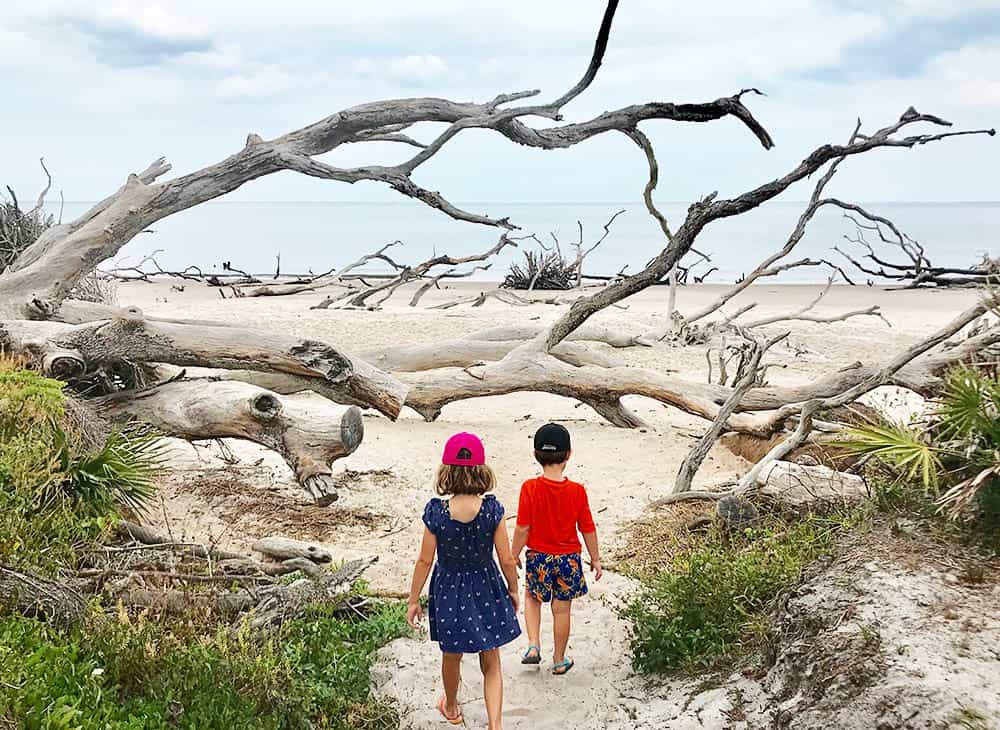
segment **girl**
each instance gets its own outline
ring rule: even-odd
[[[487,495],[495,486],[495,476],[485,461],[484,447],[479,438],[469,433],[458,433],[447,441],[436,479],[436,492],[447,499],[430,499],[424,511],[425,530],[420,554],[413,572],[407,619],[411,627],[417,629],[422,615],[419,597],[433,565],[428,606],[431,639],[439,643],[442,653],[442,673],[444,692],[437,705],[439,711],[450,724],[459,725],[465,723],[457,698],[462,654],[477,653],[484,680],[484,694],[490,730],[499,730],[502,726],[503,685],[499,648],[517,638],[521,632],[516,616],[518,608],[518,591],[516,567],[510,548],[503,507],[493,495]],[[500,570],[493,558],[494,548],[499,559]]]

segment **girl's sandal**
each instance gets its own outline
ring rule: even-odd
[[[553,675],[560,676],[567,674],[574,666],[574,662],[571,658],[566,658],[561,662],[553,665],[552,670],[551,669]]]
[[[446,697],[442,695],[439,700],[437,708],[446,721],[452,725],[464,725],[464,718],[460,708],[457,715],[453,716],[448,715],[445,708],[446,701]]]
[[[541,663],[540,647],[536,645],[529,645],[523,654],[520,662],[524,665],[537,665]]]

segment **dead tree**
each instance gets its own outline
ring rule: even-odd
[[[536,90],[502,94],[483,104],[433,98],[401,99],[357,105],[269,141],[250,133],[242,150],[213,165],[160,183],[170,167],[162,158],[128,179],[121,188],[72,222],[52,225],[0,275],[0,348],[33,357],[46,372],[74,384],[101,382],[117,385],[113,405],[129,417],[159,419],[148,404],[171,402],[166,382],[98,375],[142,371],[162,363],[241,374],[240,381],[269,390],[272,395],[255,391],[248,406],[266,416],[283,394],[310,391],[335,402],[374,408],[394,418],[405,403],[430,418],[453,400],[525,390],[552,392],[583,401],[617,425],[637,425],[638,419],[619,402],[627,394],[646,395],[707,418],[714,418],[732,393],[727,387],[676,381],[644,369],[570,364],[555,357],[556,349],[597,312],[663,280],[694,247],[699,234],[709,223],[751,211],[832,162],[828,175],[847,158],[879,149],[910,148],[965,134],[993,133],[992,129],[902,135],[912,125],[950,126],[942,119],[908,110],[897,122],[866,135],[855,133],[846,145],[821,145],[786,175],[730,199],[720,199],[714,193],[694,203],[679,227],[673,232],[651,203],[657,175],[654,152],[638,124],[653,120],[704,123],[731,116],[743,123],[766,149],[774,142],[742,101],[752,89],[704,103],[650,102],[605,112],[587,121],[534,128],[522,120],[532,117],[560,122],[563,107],[590,87],[603,60],[618,0],[609,0],[590,63],[579,82],[552,102],[516,104],[539,94]],[[158,220],[229,193],[252,179],[285,170],[338,182],[376,181],[460,220],[512,231],[512,221],[469,212],[414,182],[411,175],[457,135],[468,129],[488,129],[515,143],[542,149],[566,148],[611,130],[625,134],[644,150],[651,172],[644,197],[665,232],[667,245],[642,271],[616,280],[595,293],[578,298],[552,326],[482,369],[438,370],[393,376],[327,342],[209,324],[144,318],[138,310],[75,302],[69,296],[78,281]],[[820,397],[831,397],[867,380],[870,367],[832,375],[798,389],[758,388],[746,392],[728,427],[775,433],[782,428],[781,407]],[[343,145],[381,139],[411,143],[401,132],[419,122],[445,123],[446,129],[400,164],[339,168],[315,158]],[[198,408],[177,409],[159,420],[166,431],[203,438],[236,433],[226,377],[200,382]],[[892,381],[924,388],[971,347],[995,346],[1000,334],[996,326],[948,351],[930,354],[893,372]],[[310,461],[295,438],[282,439],[290,462],[314,493],[324,490],[328,464],[302,472],[297,465]],[[320,464],[361,440],[332,429],[329,443],[319,444]],[[293,408],[281,411],[290,432],[309,433]],[[355,431],[349,409],[339,419]],[[274,389],[255,381],[274,382]]]
[[[825,207],[836,207],[854,209],[861,209],[838,199],[823,196],[824,191],[833,178],[846,157],[834,158],[815,186],[809,200],[788,237],[780,249],[760,262],[752,271],[742,277],[738,283],[724,292],[712,302],[693,312],[683,315],[674,312],[672,306],[668,312],[667,322],[645,334],[642,338],[648,342],[663,340],[669,336],[685,341],[685,332],[697,323],[719,312],[731,301],[760,279],[775,277],[786,271],[797,268],[826,266],[840,274],[847,283],[853,283],[840,267],[827,260],[806,258],[792,261],[786,260],[804,236],[808,226],[818,212]],[[937,124],[948,124],[939,118],[929,115],[920,115],[911,107],[902,116],[899,123],[904,124],[914,120]],[[836,315],[823,321],[839,321],[856,316],[879,316],[878,308],[871,308],[866,310]],[[861,132],[860,120],[848,140],[848,146],[866,138]],[[728,326],[756,305],[752,304],[741,309],[737,314],[725,319],[721,324]],[[659,221],[662,217],[653,204],[651,198],[647,195],[647,206]],[[644,147],[648,155],[652,154],[652,148],[647,141]],[[993,134],[993,130],[979,130],[979,133]],[[779,321],[788,317],[776,317],[770,323]],[[741,322],[740,326],[745,328],[749,324]],[[665,229],[664,233],[669,239],[669,231]],[[761,326],[758,321],[750,326]],[[704,258],[704,254],[697,253],[699,257]],[[818,299],[809,308],[817,305]]]
[[[930,288],[981,287],[996,284],[1000,279],[1000,260],[985,254],[979,264],[969,267],[942,267],[932,264],[924,246],[901,230],[888,218],[870,212],[859,205],[835,200],[830,202],[845,210],[844,216],[854,227],[854,234],[845,234],[844,239],[863,251],[860,259],[840,247],[834,249],[859,271],[879,279],[899,284],[906,288]],[[879,245],[903,258],[890,260],[891,254],[883,254],[875,249]],[[869,240],[870,236],[877,237],[877,241]]]

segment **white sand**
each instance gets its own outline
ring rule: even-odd
[[[376,552],[381,560],[367,575],[374,591],[404,595],[419,542],[422,507],[430,496],[429,483],[445,438],[457,430],[473,430],[484,439],[489,460],[499,478],[498,496],[513,514],[520,482],[536,472],[529,441],[536,427],[549,420],[565,421],[574,435],[574,457],[568,474],[587,485],[603,543],[612,546],[622,525],[644,512],[646,503],[666,493],[680,463],[705,422],[654,402],[636,398],[629,403],[652,427],[626,431],[606,424],[588,408],[554,395],[523,393],[447,405],[437,423],[426,423],[409,410],[395,423],[379,416],[365,416],[365,440],[358,452],[334,466],[360,471],[387,469],[391,474],[360,476],[330,510],[372,512],[385,516],[375,526],[353,522],[318,531],[303,528],[298,535],[325,543],[339,556]],[[409,294],[402,290],[382,312],[308,309],[324,296],[320,292],[279,298],[221,299],[217,290],[188,282],[180,293],[165,283],[133,283],[120,288],[121,304],[137,304],[147,313],[174,317],[205,318],[325,339],[350,351],[402,343],[424,343],[461,336],[493,325],[552,321],[566,308],[540,305],[520,309],[493,302],[475,310],[466,306],[445,311],[406,307]],[[506,650],[508,728],[630,727],[621,695],[628,672],[624,629],[600,597],[627,592],[627,581],[611,574],[593,597],[579,603],[571,650],[580,663],[567,678],[557,678],[517,665],[514,645]],[[775,353],[771,383],[798,384],[856,361],[871,362],[885,358],[942,324],[973,302],[973,292],[888,292],[873,287],[834,287],[815,313],[829,316],[878,303],[892,326],[874,317],[827,325],[797,322],[770,326],[768,331],[792,330],[788,346]],[[235,447],[239,468],[264,458],[271,484],[246,484],[252,499],[207,498],[189,490],[191,475],[178,473],[164,480],[165,509],[174,533],[244,549],[254,538],[275,532],[268,510],[254,510],[253,489],[274,490],[289,501],[306,501],[283,462],[253,445]],[[403,640],[387,650],[379,672],[382,692],[398,700],[412,727],[439,727],[432,707],[437,692],[437,648],[426,641]],[[704,348],[681,349],[659,346],[614,351],[628,362],[699,381],[708,375]],[[754,286],[726,309],[757,301],[753,318],[791,311],[806,305],[818,292],[818,286]],[[655,288],[628,301],[629,309],[602,311],[597,320],[638,334],[659,323],[665,308],[666,288]],[[715,448],[699,474],[695,484],[716,484],[736,477],[747,465],[723,448]],[[681,288],[678,305],[682,313],[714,299],[724,287],[703,285]],[[465,283],[441,292],[429,293],[423,306],[480,291],[485,285]],[[203,468],[233,471],[206,448],[176,447],[189,461],[197,451]],[[478,697],[478,668],[469,661],[466,701]],[[469,726],[485,726],[481,708],[475,702],[466,709]],[[219,507],[227,505],[241,517],[220,518]]]

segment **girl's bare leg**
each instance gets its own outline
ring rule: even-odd
[[[480,665],[484,679],[484,696],[487,712],[489,730],[502,730],[503,680],[499,648],[479,653]]]
[[[529,592],[525,589],[524,610],[526,628],[530,645],[541,646],[540,639],[541,608],[542,603]]]
[[[442,676],[446,701],[445,709],[448,715],[453,717],[458,714],[460,710],[457,697],[461,676],[461,668],[462,654],[442,653]]]
[[[569,638],[571,625],[571,611],[572,601],[554,600],[551,605],[553,617],[554,648],[553,661],[557,664],[564,660]]]

